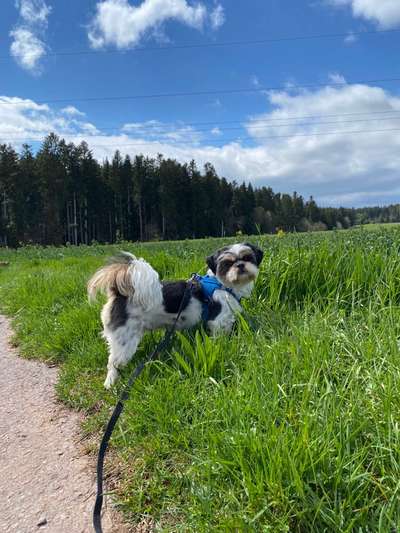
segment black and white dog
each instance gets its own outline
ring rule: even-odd
[[[113,385],[118,377],[118,369],[128,363],[134,354],[145,332],[170,326],[174,323],[181,304],[182,298],[186,295],[181,314],[177,324],[177,329],[185,329],[193,327],[203,319],[212,336],[224,332],[230,332],[235,321],[235,314],[241,311],[240,299],[250,296],[264,252],[252,244],[241,243],[224,247],[207,258],[208,271],[206,276],[198,276],[194,279],[191,291],[185,293],[188,281],[160,282],[159,275],[143,258],[138,259],[132,254],[124,252],[111,260],[109,264],[97,271],[88,283],[88,293],[90,301],[94,299],[98,291],[106,292],[108,299],[101,312],[101,317],[104,328],[103,334],[109,346],[108,373],[104,385],[108,389]]]

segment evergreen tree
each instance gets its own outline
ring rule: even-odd
[[[272,234],[278,228],[294,231],[347,228],[357,223],[400,221],[400,205],[356,209],[319,207],[311,196],[306,203],[299,194],[276,193],[269,187],[256,188],[245,182],[238,184],[219,177],[214,167],[208,162],[201,172],[193,161],[185,165],[171,158],[165,159],[160,153],[155,159],[141,155],[123,156],[116,150],[111,163],[106,158],[101,164],[95,160],[87,143],[67,143],[54,134],[49,134],[35,155],[29,146],[23,146],[20,156],[11,146],[0,145],[0,244],[14,246],[21,242],[35,242],[43,244],[106,242],[115,242],[119,239],[181,239],[190,237],[223,236],[235,235],[238,231],[248,234],[258,230]]]
[[[58,136],[54,134],[50,134],[44,141],[42,146],[37,155],[36,160],[36,168],[38,173],[40,193],[43,200],[42,222],[43,224],[43,240],[44,244],[61,244],[66,242],[66,201],[68,196],[69,184],[67,170],[65,162],[65,142],[61,142]]]
[[[16,222],[17,240],[24,243],[31,242],[37,242],[37,234],[41,224],[42,216],[42,201],[40,192],[38,176],[36,170],[35,159],[31,149],[28,145],[23,145],[22,152],[19,158],[19,182],[17,185],[17,193],[16,200],[18,208],[18,213],[16,216]]]
[[[4,145],[0,145],[0,191],[1,213],[2,242],[10,246],[15,246],[18,241],[18,233],[20,230],[20,217],[22,208],[20,207],[21,197],[19,191],[20,173],[18,161],[18,156],[15,150],[10,146]]]

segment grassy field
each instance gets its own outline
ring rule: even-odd
[[[240,531],[248,532],[341,532],[398,531],[400,527],[400,259],[400,227],[325,233],[251,238],[267,251],[255,292],[245,306],[248,317],[229,338],[210,340],[202,330],[177,336],[169,353],[149,366],[135,387],[114,436],[106,470],[113,474],[113,493],[134,524],[146,515],[155,518],[159,531],[176,532]],[[186,277],[203,267],[205,255],[229,240],[210,240],[133,245],[56,248],[27,247],[16,251],[0,251],[0,260],[9,260],[9,267],[0,267],[0,294],[2,311],[14,317],[17,341],[24,356],[62,363],[58,393],[63,402],[86,413],[85,434],[98,437],[119,391],[105,392],[102,385],[105,376],[106,348],[100,337],[99,306],[89,307],[84,289],[88,278],[110,253],[123,248],[147,258],[164,278]],[[159,335],[149,333],[141,345],[134,363],[123,373],[124,381],[133,365],[154,345]]]

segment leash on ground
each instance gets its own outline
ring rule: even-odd
[[[101,442],[98,454],[96,475],[97,473],[97,493],[93,513],[93,525],[96,533],[103,533],[101,522],[101,513],[103,502],[103,483],[104,461],[105,456],[112,433],[124,407],[124,405],[129,396],[132,387],[135,381],[144,369],[145,365],[153,360],[168,347],[171,339],[174,334],[187,297],[193,288],[194,280],[193,275],[188,282],[181,300],[176,317],[172,325],[166,332],[164,336],[151,353],[135,368],[121,394],[105,429]]]

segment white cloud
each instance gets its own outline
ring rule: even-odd
[[[348,45],[355,43],[357,41],[357,37],[353,32],[349,32],[347,36],[344,39],[344,43]]]
[[[195,144],[199,143],[203,137],[202,133],[187,125],[181,123],[177,124],[165,123],[155,120],[151,120],[141,123],[127,123],[122,126],[121,131],[143,137],[148,140],[159,140],[163,142],[167,141],[180,142],[185,142]]]
[[[251,140],[228,140],[237,138],[233,130],[225,131],[217,127],[201,132],[186,124],[166,124],[157,120],[127,123],[112,134],[79,117],[55,111],[48,106],[17,98],[0,97],[0,142],[11,142],[19,147],[27,139],[41,139],[52,130],[70,141],[79,142],[86,139],[97,158],[111,157],[117,148],[132,155],[140,153],[156,157],[158,153],[186,162],[194,159],[201,165],[209,161],[213,163],[218,173],[230,179],[249,180],[256,185],[268,184],[278,191],[291,193],[295,190],[305,196],[312,194],[325,205],[353,205],[400,202],[400,188],[398,176],[400,165],[400,98],[379,87],[345,84],[335,87],[326,87],[316,90],[291,90],[269,92],[267,96],[268,112],[252,117],[242,125]]]
[[[223,135],[222,134],[222,132],[220,128],[219,127],[215,127],[211,129],[211,134],[217,136]]]
[[[347,83],[346,80],[343,75],[342,75],[338,73],[330,73],[329,76],[329,80],[334,84],[345,84]]]
[[[216,30],[222,26],[224,24],[225,20],[225,16],[224,9],[219,3],[212,11],[210,14],[210,20],[212,29]]]
[[[161,130],[163,126],[162,122],[155,120],[148,120],[150,121],[141,122],[127,123],[122,126],[122,130],[129,132],[129,131],[140,132],[147,131],[151,131],[156,132]]]
[[[330,4],[338,6],[350,6],[354,16],[366,19],[377,23],[381,28],[386,29],[396,27],[400,22],[400,0],[328,0]]]
[[[52,110],[48,105],[42,104],[38,104],[29,99],[23,99],[15,97],[0,96],[0,143],[10,143],[19,147],[26,141],[31,140],[41,141],[45,135],[52,131],[66,136],[87,131],[99,133],[99,130],[92,124],[77,119],[73,116],[65,115],[63,110],[59,112]]]
[[[364,85],[343,85],[343,87],[326,87],[316,91],[280,92],[270,92],[268,98],[273,108],[271,112],[255,117],[247,123],[248,132],[264,151],[264,155],[258,154],[259,161],[264,163],[264,175],[269,177],[270,184],[281,183],[289,189],[312,193],[324,201],[328,199],[337,203],[354,198],[367,198],[367,192],[376,193],[376,198],[384,196],[389,198],[398,179],[397,169],[400,164],[400,131],[380,132],[372,133],[376,130],[400,130],[400,98],[393,96],[381,88]]]
[[[20,10],[20,16],[26,23],[31,24],[47,24],[47,19],[51,11],[51,7],[47,6],[44,0],[17,0],[15,4],[16,4],[16,8]]]
[[[186,0],[143,0],[141,4],[137,6],[130,4],[128,0],[102,0],[97,3],[96,12],[89,26],[88,37],[92,48],[101,48],[111,44],[120,49],[130,48],[136,45],[151,32],[159,34],[161,25],[170,20],[175,20],[195,29],[201,30],[207,21],[216,30],[224,21],[223,9],[218,6],[209,14],[206,7],[202,3],[191,4]]]
[[[29,71],[34,71],[36,68],[41,57],[45,54],[46,48],[44,43],[30,30],[23,27],[19,27],[9,33],[13,40],[10,49],[12,55],[22,67]]]
[[[19,9],[20,21],[10,33],[10,37],[13,39],[10,48],[11,54],[20,66],[29,71],[35,74],[40,73],[39,62],[41,58],[46,52],[46,46],[43,40],[43,36],[47,27],[47,22],[51,9],[44,0],[17,0],[15,6]]]
[[[260,83],[259,79],[256,75],[252,75],[250,79],[250,83],[256,88],[260,87]]]
[[[85,113],[80,111],[75,107],[71,105],[61,109],[61,111],[62,113],[67,115],[74,116],[85,116]]]

